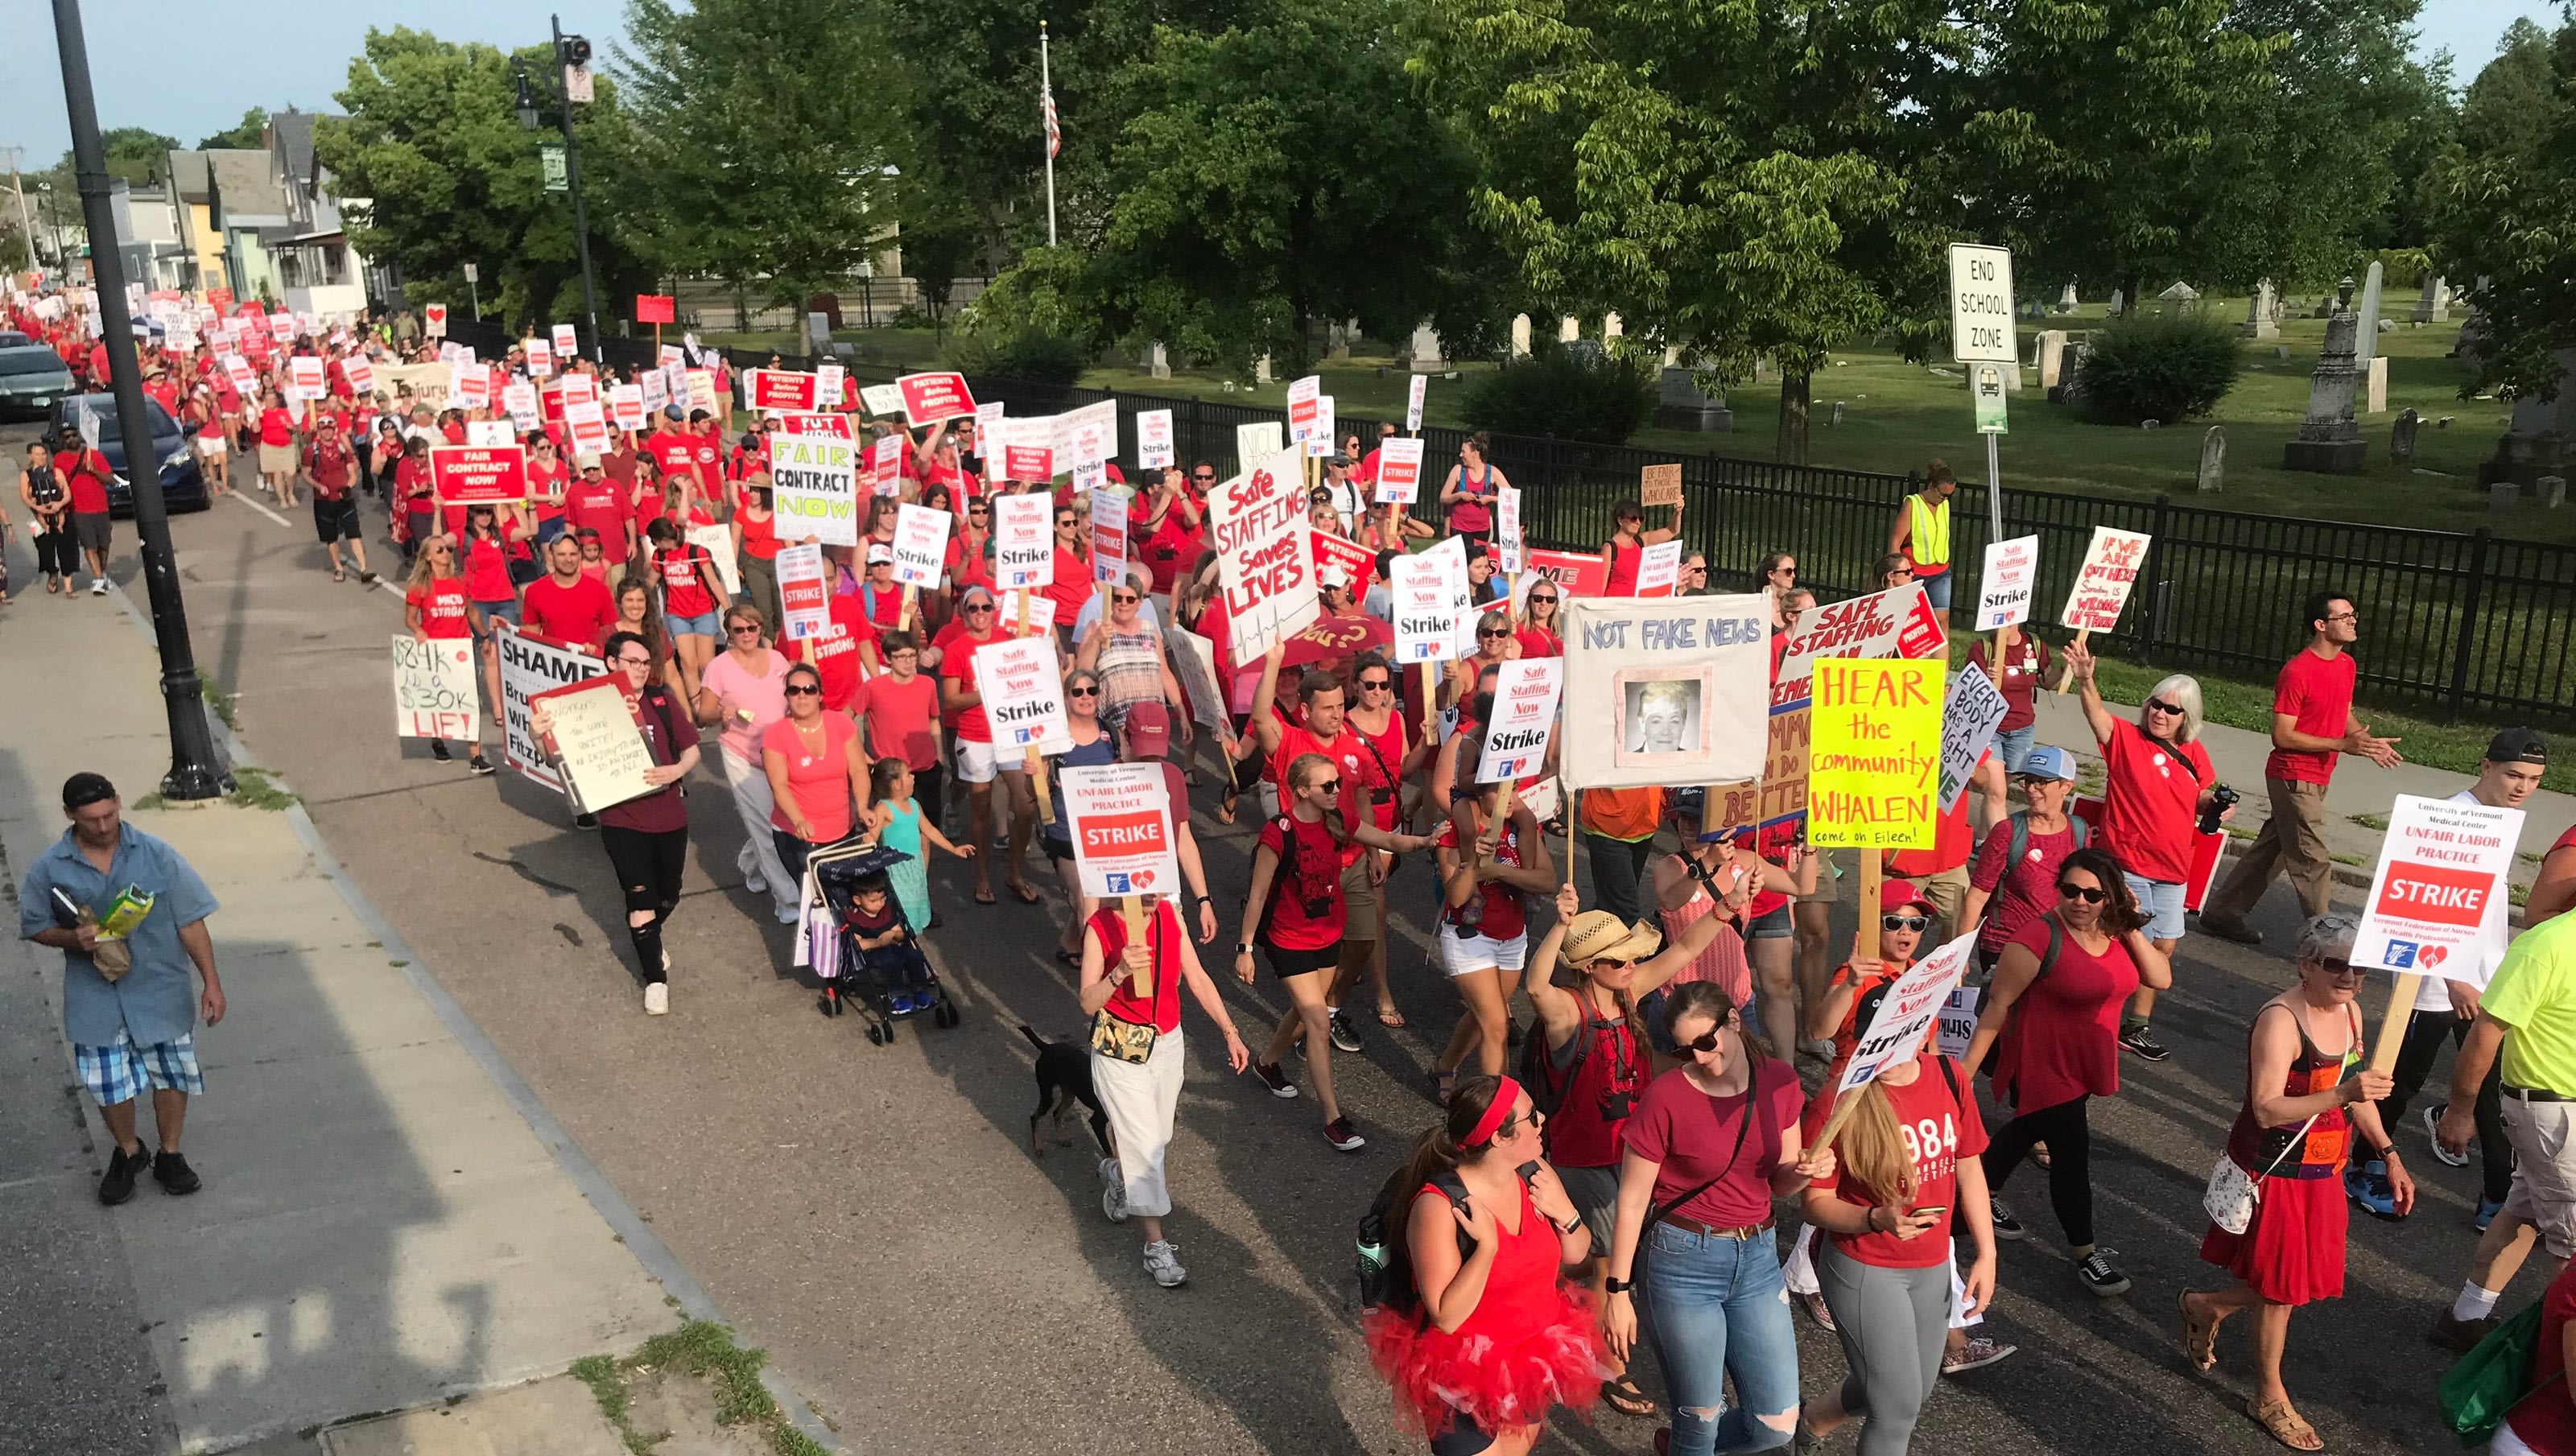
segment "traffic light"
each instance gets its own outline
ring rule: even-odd
[[[560,64],[576,67],[586,66],[592,55],[592,45],[586,38],[575,35],[562,36],[557,42]]]

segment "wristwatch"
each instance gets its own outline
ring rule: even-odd
[[[1562,1235],[1570,1235],[1581,1225],[1582,1221],[1579,1215],[1562,1223],[1550,1220],[1551,1225]]]
[[[1251,941],[1238,942],[1238,955],[1249,955],[1253,953],[1255,947]]]
[[[1622,1294],[1631,1292],[1634,1287],[1633,1281],[1620,1279],[1613,1276],[1605,1278],[1604,1287],[1605,1294]]]

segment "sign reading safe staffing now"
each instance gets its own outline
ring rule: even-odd
[[[1937,831],[1946,661],[1938,660],[1825,658],[1813,663],[1807,805],[1808,842],[1814,846],[1880,849],[1932,849]]]

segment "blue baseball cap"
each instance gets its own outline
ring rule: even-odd
[[[2053,746],[2039,746],[2030,750],[2018,772],[2018,776],[2052,780],[2073,781],[2078,777],[2072,756],[2065,748]]]

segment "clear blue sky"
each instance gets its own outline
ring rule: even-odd
[[[480,40],[507,47],[544,39],[547,11],[542,5],[501,0],[451,0],[429,7],[360,0],[318,5],[305,0],[86,0],[83,10],[102,127],[138,124],[175,137],[185,146],[234,123],[249,106],[328,111],[369,26],[426,25],[444,38]],[[29,165],[47,166],[69,147],[49,6],[28,0],[12,6],[6,45],[0,45],[0,145],[23,145]],[[2421,53],[2448,47],[2456,57],[2455,78],[2464,85],[2492,55],[2497,38],[2514,17],[2527,15],[2554,29],[2561,11],[2555,0],[2427,0],[2419,18]],[[623,0],[557,0],[567,30],[586,35],[602,50],[622,33]]]

